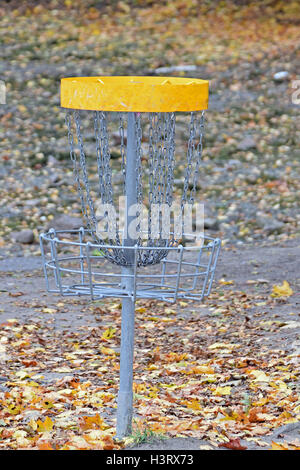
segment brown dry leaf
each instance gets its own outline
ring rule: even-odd
[[[248,448],[245,446],[241,445],[239,437],[235,439],[230,439],[229,442],[225,442],[218,445],[218,447],[224,447],[233,450],[245,450]]]
[[[50,443],[45,441],[38,444],[38,449],[41,450],[54,450],[54,449]]]

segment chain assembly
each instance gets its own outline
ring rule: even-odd
[[[174,184],[175,156],[175,113],[148,113],[148,119],[144,119],[144,113],[135,113],[135,145],[136,165],[135,169],[137,193],[136,198],[139,209],[145,203],[148,210],[148,223],[146,238],[143,233],[141,223],[137,224],[137,231],[139,235],[136,242],[138,246],[154,247],[152,250],[139,250],[137,256],[137,266],[143,266],[159,263],[167,254],[163,247],[177,246],[179,242],[172,231],[167,238],[163,231],[162,213],[164,206],[170,208],[174,199],[173,188]],[[104,255],[115,264],[126,266],[127,262],[122,245],[117,218],[115,222],[115,236],[104,239],[99,237],[97,230],[99,219],[96,208],[98,203],[109,204],[115,207],[112,179],[112,167],[108,126],[108,112],[94,111],[94,135],[96,151],[97,173],[98,182],[97,187],[97,200],[93,200],[88,171],[86,152],[84,146],[82,118],[79,110],[67,110],[66,119],[71,159],[73,163],[75,181],[79,195],[83,215],[85,219],[89,230],[95,242],[103,245],[108,244],[113,248],[103,248]],[[198,119],[197,113],[192,112],[190,119],[188,144],[181,202],[181,212],[186,204],[194,204],[202,153],[204,122],[204,111]],[[126,128],[124,113],[119,113],[118,120],[119,143],[122,180],[122,192],[125,196],[125,186],[127,157],[126,146]],[[151,229],[154,217],[153,207],[156,207],[156,213],[159,236],[154,238]],[[137,210],[137,217],[142,216],[141,210]],[[104,217],[110,217],[105,212]]]

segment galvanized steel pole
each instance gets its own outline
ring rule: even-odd
[[[132,292],[132,297],[123,298],[122,305],[121,338],[120,365],[120,383],[118,395],[117,424],[116,437],[120,439],[131,433],[132,425],[133,403],[133,367],[134,345],[134,328],[135,302],[133,297],[134,293],[134,250],[127,250],[126,258],[132,266],[122,267],[122,276],[123,274],[122,285],[127,292]],[[129,237],[128,228],[130,223],[135,217],[129,214],[130,207],[137,203],[137,177],[136,173],[137,165],[136,132],[136,120],[135,113],[128,113],[127,130],[127,145],[126,168],[125,191],[125,198],[126,202],[125,209],[125,221],[124,246],[134,246],[137,241]]]

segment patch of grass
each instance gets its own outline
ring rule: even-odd
[[[150,425],[144,425],[142,426],[135,421],[134,420],[133,426],[132,433],[129,437],[130,440],[136,445],[148,442],[148,443],[151,442],[159,440],[166,439],[166,437],[162,433],[158,433],[152,430],[149,426]]]

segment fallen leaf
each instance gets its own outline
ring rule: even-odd
[[[280,444],[273,441],[272,442],[272,450],[289,450],[288,447],[284,446],[284,444]]]
[[[254,375],[255,377],[254,383],[255,382],[268,382],[270,381],[270,377],[267,376],[264,371],[258,370],[252,370],[250,373],[250,375]]]
[[[218,447],[224,447],[233,450],[245,450],[248,448],[245,446],[241,445],[240,440],[239,438],[235,438],[237,439],[232,439],[228,441],[230,442],[225,442],[218,445]]]
[[[224,285],[233,285],[234,283],[234,281],[232,280],[228,280],[228,281],[224,279],[220,279],[219,282],[219,284]]]
[[[293,291],[290,286],[288,282],[285,280],[284,280],[282,285],[274,285],[273,288],[272,292],[271,297],[277,298],[278,297],[288,297],[292,295],[293,295]]]
[[[44,422],[43,422],[39,419],[37,422],[38,431],[41,432],[48,432],[52,430],[54,425],[53,421],[48,417],[46,417]]]
[[[116,329],[112,327],[109,327],[102,335],[101,339],[106,340],[110,339],[115,335]]]
[[[42,442],[38,445],[38,449],[41,450],[54,450],[52,446],[49,442]]]
[[[213,394],[219,396],[223,396],[230,395],[231,391],[231,386],[219,386],[214,390]]]

